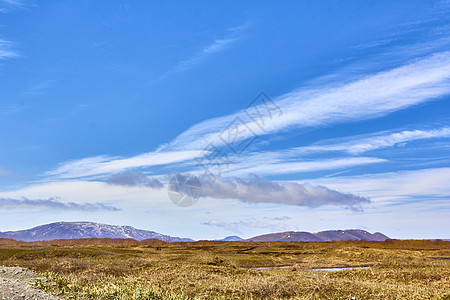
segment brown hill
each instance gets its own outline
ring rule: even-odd
[[[267,234],[254,237],[247,240],[247,241],[262,242],[282,242],[280,241],[288,242],[292,241],[305,242],[318,242],[335,241],[358,240],[379,241],[383,241],[390,238],[381,233],[377,232],[373,234],[363,230],[354,229],[352,230],[336,230],[324,231],[315,233],[303,232],[293,232],[293,231],[278,233]]]
[[[288,231],[290,232],[277,233],[267,234],[258,236],[248,239],[248,241],[259,242],[269,242],[286,241],[284,242],[300,241],[309,242],[320,241],[322,240],[313,234],[308,232],[298,232]]]

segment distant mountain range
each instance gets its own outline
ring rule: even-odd
[[[140,241],[148,239],[156,239],[168,242],[189,242],[194,240],[187,238],[182,238],[165,235],[152,231],[142,230],[129,226],[119,226],[88,222],[59,222],[38,226],[27,230],[0,232],[0,238],[6,238],[18,241],[32,242],[35,241],[46,241],[60,239],[106,238],[115,239],[132,239]],[[343,240],[356,240],[383,241],[390,238],[383,234],[378,232],[372,234],[366,231],[365,230],[342,230],[322,231],[317,233],[301,232],[289,232],[265,234],[244,240],[237,236],[229,236],[218,241],[242,241],[265,242],[276,242],[280,241],[293,242],[305,242]]]
[[[119,226],[88,222],[58,222],[35,227],[27,230],[0,232],[0,238],[7,238],[16,240],[29,242],[36,241],[43,241],[61,239],[101,238],[122,239],[134,239],[140,241],[147,239],[156,239],[164,241],[177,242],[184,242],[193,241],[193,239],[173,237],[155,232],[144,230],[140,230],[130,226]]]
[[[240,237],[235,235],[233,236],[229,236],[222,239],[218,239],[217,241],[240,241],[244,240]]]
[[[303,232],[296,232],[292,231],[280,233],[275,233],[262,235],[251,238],[246,241],[263,242],[276,242],[281,241],[292,242],[297,241],[308,242],[312,242],[316,241],[319,242],[330,241],[353,240],[383,241],[390,238],[385,235],[379,232],[378,232],[372,234],[366,231],[354,229],[355,230],[337,230],[323,231],[315,233]]]

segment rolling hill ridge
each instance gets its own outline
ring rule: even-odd
[[[373,234],[363,230],[353,229],[349,230],[335,230],[323,231],[315,233],[303,232],[296,232],[292,231],[280,233],[275,233],[262,235],[258,236],[248,239],[248,241],[261,242],[274,242],[281,241],[292,242],[296,241],[311,242],[341,241],[342,240],[358,240],[379,241],[383,241],[390,238],[385,235],[379,232],[373,233]]]
[[[71,239],[94,238],[127,239],[134,239],[140,241],[148,239],[156,239],[164,241],[177,242],[184,242],[193,241],[192,239],[186,238],[173,237],[152,231],[142,230],[129,226],[121,226],[111,225],[89,222],[59,222],[38,226],[27,230],[0,232],[0,238],[7,238],[19,241],[33,242],[34,241],[44,241],[60,239]]]
[[[107,239],[133,239],[139,241],[151,239],[155,239],[167,242],[189,242],[194,240],[187,238],[174,237],[152,231],[137,229],[130,226],[120,226],[89,222],[57,222],[39,226],[25,230],[0,232],[0,238],[29,242],[40,241],[46,241],[62,239],[90,239],[94,238]],[[353,240],[383,241],[390,238],[380,232],[372,233],[362,230],[352,229],[350,230],[335,230],[323,231],[315,233],[290,231],[279,233],[273,233],[261,235],[247,239],[242,239],[237,236],[230,236],[218,241],[277,242],[319,242],[330,241]]]

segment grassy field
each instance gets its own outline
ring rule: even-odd
[[[138,242],[130,240],[94,240],[56,241],[44,243],[18,243],[7,240],[0,241],[0,264],[7,266],[20,266],[32,269],[44,275],[49,281],[36,281],[36,285],[48,292],[71,299],[450,299],[450,242],[438,241],[402,241],[392,240],[380,242],[273,243],[223,242],[167,243],[151,241]],[[350,266],[370,266],[364,269],[352,269],[335,272],[312,271],[313,268],[344,267]],[[292,268],[257,270],[249,268],[262,266],[295,266],[296,272]],[[157,251],[155,246],[160,246],[163,250]]]

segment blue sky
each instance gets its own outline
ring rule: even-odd
[[[181,1],[130,2],[126,1],[39,1],[0,0],[0,231],[22,229],[50,222],[84,220],[136,227],[184,237],[213,239],[235,234],[246,237],[269,232],[290,230],[309,231],[355,228],[382,232],[393,238],[448,238],[450,203],[450,103],[450,3],[445,1],[196,1],[189,3]],[[203,196],[190,207],[177,207],[168,198],[167,185],[172,175],[180,173],[200,176]],[[232,137],[230,129],[236,129],[241,134]]]

